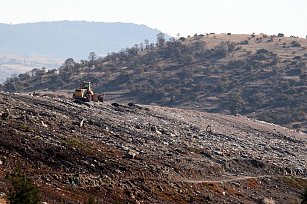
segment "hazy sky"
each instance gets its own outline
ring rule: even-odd
[[[82,20],[102,22],[130,22],[140,24],[144,24],[157,29],[174,36],[179,33],[183,36],[210,32],[221,33],[229,32],[236,33],[260,33],[275,34],[282,32],[288,35],[297,35],[303,37],[307,36],[307,0],[0,0],[0,23],[10,23],[14,24],[18,23],[47,21],[70,20]]]

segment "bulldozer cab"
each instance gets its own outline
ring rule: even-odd
[[[91,90],[91,82],[83,82],[80,84],[80,88],[83,89]]]
[[[74,95],[73,93],[73,98],[79,101],[88,102],[94,101],[97,102],[103,102],[104,98],[104,95],[102,94],[97,94],[92,91],[91,86],[91,82],[85,82],[85,81],[80,84],[80,88],[75,90]]]

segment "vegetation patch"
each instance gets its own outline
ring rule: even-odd
[[[287,176],[283,178],[285,182],[289,184],[290,186],[300,189],[306,188],[307,186],[307,181],[303,179],[290,176]]]
[[[21,124],[19,127],[19,129],[25,132],[34,132],[34,130],[32,128],[25,124]]]
[[[204,151],[200,148],[194,147],[186,147],[186,149],[188,152],[192,152],[198,154],[202,154],[203,152]]]
[[[21,168],[17,168],[9,175],[8,176],[8,180],[10,181],[13,188],[8,198],[11,204],[25,204],[23,203],[32,204],[37,204],[41,202],[40,193],[38,187],[19,169]]]

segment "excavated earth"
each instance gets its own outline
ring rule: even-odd
[[[275,125],[240,116],[232,116],[154,106],[111,103],[87,103],[79,104],[69,100],[18,94],[0,93],[0,199],[3,203],[12,188],[6,176],[19,166],[32,181],[39,187],[43,201],[49,203],[87,203],[88,198],[93,198],[99,203],[239,203],[299,203],[300,195],[307,183],[307,135]]]

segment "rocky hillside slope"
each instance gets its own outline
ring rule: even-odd
[[[300,194],[306,185],[307,167],[306,134],[241,116],[231,116],[147,105],[108,103],[97,103],[77,104],[69,100],[25,95],[0,93],[0,189],[2,200],[8,195],[11,187],[6,177],[17,165],[38,185],[44,201],[48,203],[85,203],[89,197],[96,199],[98,203],[261,203],[267,202],[286,203],[297,203],[300,199]]]

